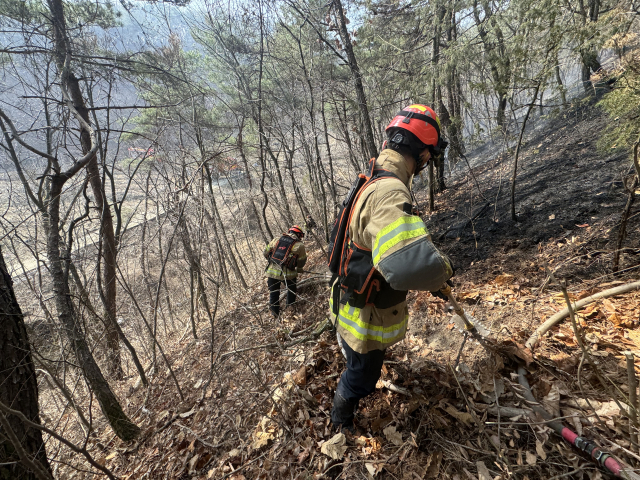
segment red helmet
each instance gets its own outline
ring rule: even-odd
[[[441,138],[440,133],[440,122],[434,110],[425,105],[419,104],[413,104],[400,111],[393,119],[385,129],[388,134],[393,127],[406,130],[412,133],[423,143],[428,146],[438,147]]]
[[[302,229],[297,225],[293,225],[289,230],[289,233],[294,233],[298,235],[300,239],[304,238],[304,233]]]

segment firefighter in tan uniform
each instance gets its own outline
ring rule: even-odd
[[[357,261],[363,264],[366,277],[363,284],[347,290],[343,285],[338,308],[332,304],[338,299],[333,294],[330,304],[339,342],[346,357],[347,367],[340,380],[334,398],[331,417],[333,425],[352,430],[355,409],[360,399],[372,393],[380,376],[385,349],[405,338],[408,320],[406,297],[408,290],[424,290],[436,293],[453,274],[453,267],[448,258],[436,249],[421,218],[412,214],[412,201],[409,189],[413,176],[424,168],[432,156],[439,155],[447,145],[440,135],[439,120],[432,109],[423,105],[411,105],[400,112],[387,127],[387,145],[375,162],[375,171],[384,170],[385,177],[365,187],[355,202],[349,223],[349,242],[347,255],[351,262]],[[358,265],[351,265],[352,269],[358,270]]]
[[[269,309],[273,316],[278,317],[280,313],[280,296],[281,284],[284,283],[287,290],[287,306],[291,305],[296,301],[297,291],[297,276],[302,273],[307,259],[306,251],[303,241],[305,232],[297,225],[293,225],[286,234],[275,238],[265,247],[264,256],[269,262],[265,274],[270,295]]]

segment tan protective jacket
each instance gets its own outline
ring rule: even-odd
[[[291,249],[290,255],[293,255],[297,258],[296,269],[294,270],[286,268],[282,268],[278,265],[270,262],[265,272],[265,277],[283,280],[292,280],[296,279],[298,274],[303,272],[303,268],[307,259],[306,250],[302,240],[298,240],[298,237],[294,234],[287,233],[286,235],[297,240]],[[275,246],[280,239],[281,237],[276,237],[265,247],[264,254],[265,257],[268,261]]]
[[[412,178],[403,155],[385,148],[376,161],[376,169],[384,169],[394,174],[399,178],[384,178],[373,183],[363,191],[355,205],[349,229],[351,240],[360,247],[372,250],[373,266],[395,290],[415,290],[436,291],[452,276],[452,270],[447,258],[437,250],[431,241],[427,228],[420,218],[409,213],[412,202],[409,187]],[[405,300],[389,308],[381,309],[369,304],[360,309],[348,304],[341,304],[337,318],[332,314],[338,332],[353,350],[363,354],[375,349],[384,349],[400,341],[405,337],[408,320],[408,308]]]

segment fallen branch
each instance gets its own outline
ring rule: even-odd
[[[603,291],[575,302],[572,310],[577,311],[594,302],[601,299],[630,292],[635,290],[640,289],[640,281],[636,281],[628,284],[623,285]],[[536,346],[540,338],[549,330],[569,315],[569,309],[565,308],[551,317],[540,326],[536,330],[525,343],[525,347],[531,349]]]
[[[499,407],[494,406],[490,406],[486,411],[491,415],[496,416],[504,416],[510,418],[527,415],[532,411],[527,409],[521,408],[501,406]]]
[[[387,380],[380,380],[381,385],[391,391],[400,394],[411,397],[412,396],[408,389],[400,387]]]

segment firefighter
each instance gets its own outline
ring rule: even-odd
[[[414,214],[410,189],[413,176],[425,168],[432,157],[442,154],[447,144],[441,136],[439,120],[432,109],[424,105],[410,105],[398,113],[386,129],[387,138],[386,147],[375,161],[375,168],[392,174],[366,186],[355,201],[348,226],[350,247],[356,254],[349,256],[350,262],[361,262],[364,267],[349,264],[351,270],[369,272],[369,266],[373,265],[372,274],[368,274],[359,294],[342,286],[340,293],[331,296],[330,305],[339,343],[346,358],[346,366],[335,393],[331,415],[333,426],[354,432],[354,413],[360,399],[372,393],[381,374],[385,350],[405,337],[408,320],[406,297],[409,290],[427,290],[434,294],[454,275],[451,261],[433,245],[428,231],[420,217]],[[332,304],[340,298],[338,309]],[[342,281],[338,276],[334,289]]]
[[[275,318],[280,315],[280,295],[281,283],[284,282],[287,292],[287,306],[294,304],[296,300],[297,290],[297,276],[302,272],[307,259],[305,247],[303,243],[304,231],[297,225],[293,225],[288,232],[279,237],[273,239],[265,248],[264,255],[269,262],[265,274],[269,292],[269,309]]]

